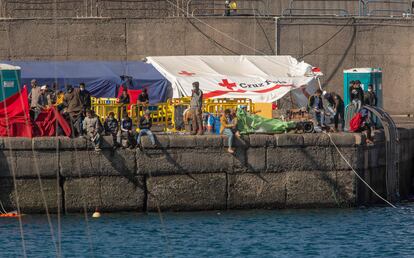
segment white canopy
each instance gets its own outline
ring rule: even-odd
[[[200,88],[204,93],[204,98],[248,98],[255,102],[260,102],[269,103],[277,100],[281,98],[290,91],[294,92],[294,96],[299,103],[306,103],[308,94],[312,94],[315,89],[315,77],[312,71],[312,66],[303,62],[299,62],[290,56],[160,56],[158,57],[148,57],[147,62],[151,64],[164,76],[171,82],[173,90],[173,97],[191,96],[192,83],[196,81],[200,82]]]

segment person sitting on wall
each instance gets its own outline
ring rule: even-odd
[[[93,112],[92,110],[87,110],[86,112],[86,116],[83,122],[83,129],[86,133],[88,138],[93,144],[95,151],[100,151],[101,149],[101,136],[100,134],[101,130],[101,126],[100,122],[98,118]]]
[[[118,120],[115,117],[115,116],[114,112],[110,112],[104,123],[104,125],[105,135],[112,136],[113,140],[113,147],[115,148],[120,144],[120,140],[119,130]]]
[[[323,101],[321,96],[323,92],[319,89],[317,89],[315,93],[309,98],[308,107],[310,111],[313,115],[315,120],[316,120],[317,126],[321,127],[325,127],[325,115]]]
[[[233,141],[234,135],[233,131],[235,128],[236,127],[234,123],[233,122],[234,119],[232,115],[231,114],[231,110],[227,108],[221,116],[220,121],[220,134],[224,134],[224,135],[228,136],[228,149],[227,151],[232,154],[234,153],[234,151],[232,147],[233,145]]]
[[[134,141],[133,124],[132,119],[129,117],[127,112],[123,112],[123,117],[121,121],[121,136],[120,138],[122,139],[121,143],[123,147],[127,148],[128,147],[133,148],[134,146]],[[124,140],[126,140],[126,142],[124,145]]]
[[[137,137],[137,144],[140,149],[142,149],[141,141],[141,137],[145,134],[149,137],[152,144],[154,146],[156,145],[154,136],[151,130],[150,130],[152,126],[152,119],[149,110],[146,110],[144,116],[140,118],[139,127],[140,131]]]
[[[359,111],[364,103],[364,92],[362,88],[361,89],[360,81],[351,81],[350,94],[350,98],[351,102],[354,106],[356,110],[355,112],[359,112]]]
[[[368,110],[364,108],[362,108],[350,121],[350,131],[353,132],[365,132],[367,138],[366,139],[366,143],[369,144],[374,144],[373,139],[371,133],[371,121]]]
[[[199,88],[199,82],[193,82],[193,86],[190,104],[190,107],[192,115],[192,135],[198,134],[201,135],[203,134],[202,112],[203,94],[203,93]]]
[[[345,122],[344,113],[344,103],[342,99],[337,93],[333,92],[330,93],[325,91],[323,93],[324,99],[326,99],[328,103],[328,108],[329,112],[333,114],[334,120],[334,131],[336,132],[338,131],[339,121],[341,124],[341,131],[344,131]]]
[[[188,108],[184,110],[183,115],[183,119],[184,123],[185,131],[191,133],[192,129],[192,120],[191,122],[192,117],[192,113],[190,108]]]

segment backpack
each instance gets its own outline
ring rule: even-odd
[[[350,131],[352,132],[356,132],[360,127],[362,123],[362,117],[361,113],[358,112],[350,121]]]

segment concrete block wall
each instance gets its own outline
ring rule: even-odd
[[[52,138],[0,138],[0,199],[7,210],[15,210],[18,200],[22,211],[28,213],[45,212],[45,206],[52,212],[80,212],[97,208],[103,211],[152,211],[165,210],[182,211],[259,208],[271,208],[346,207],[379,202],[358,180],[330,143],[328,136],[321,134],[298,135],[292,134],[277,135],[255,135],[245,136],[236,141],[237,150],[235,156],[226,152],[227,139],[223,136],[199,136],[157,135],[158,147],[153,148],[145,136],[143,142],[144,150],[111,149],[111,138],[106,138],[102,153],[95,153],[86,139]],[[333,141],[338,145],[353,167],[382,195],[386,196],[384,154],[383,143],[370,147],[364,146],[364,138],[358,134],[332,134]],[[411,190],[413,152],[409,148],[413,143],[414,130],[406,130],[402,135],[400,181],[401,197],[407,196]],[[384,136],[377,134],[379,140]]]

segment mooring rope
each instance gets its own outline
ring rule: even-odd
[[[345,157],[338,147],[334,142],[332,139],[331,135],[329,133],[323,132],[324,134],[328,135],[329,138],[331,143],[332,143],[336,150],[339,154],[341,157],[351,169],[352,171],[357,177],[360,180],[379,198],[390,206],[394,208],[398,208],[397,207],[381,196],[360,176],[355,170],[349,162]]]

